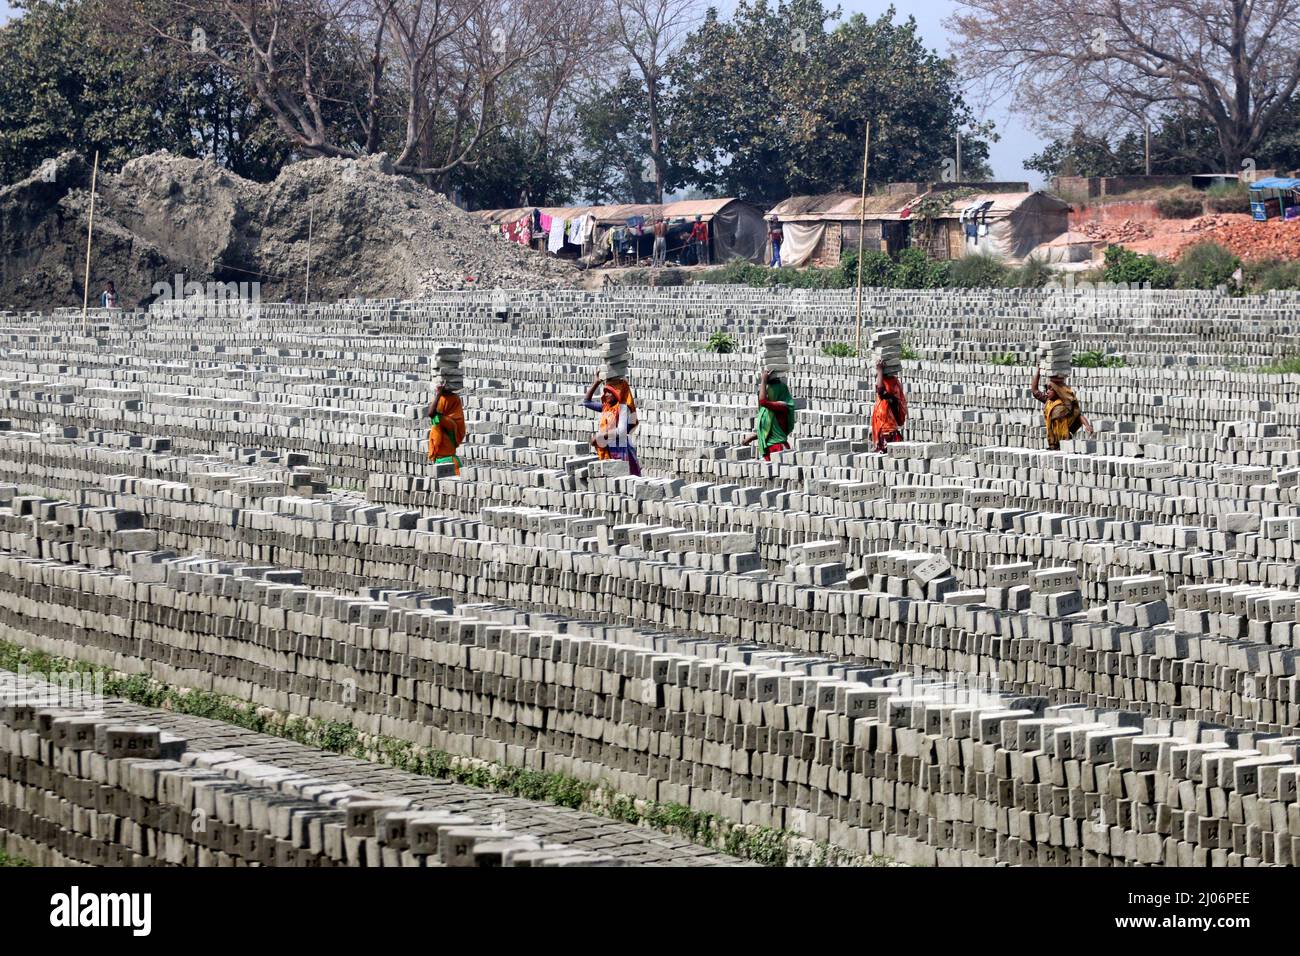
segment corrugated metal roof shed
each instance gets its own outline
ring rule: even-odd
[[[661,205],[653,204],[628,204],[556,207],[522,207],[512,209],[480,210],[473,214],[492,224],[499,224],[518,220],[536,208],[543,214],[566,219],[574,219],[584,215],[593,215],[597,223],[603,225],[624,224],[629,217],[642,216],[649,220],[662,215],[665,219],[682,218],[693,218],[698,215],[707,222],[732,203],[739,201],[733,198],[718,199],[684,200]]]
[[[892,194],[869,195],[863,205],[860,195],[846,192],[835,192],[826,194],[790,197],[770,209],[766,215],[775,215],[783,222],[794,222],[834,220],[855,221],[860,218],[864,208],[866,218],[879,218],[883,215],[897,214],[909,203],[917,197],[912,194]]]

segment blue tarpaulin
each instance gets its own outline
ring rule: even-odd
[[[1269,177],[1253,183],[1250,187],[1251,190],[1287,190],[1300,188],[1300,178]]]

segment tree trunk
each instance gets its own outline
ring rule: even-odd
[[[647,103],[650,131],[650,144],[651,158],[654,165],[655,189],[655,204],[662,204],[664,192],[664,177],[657,94],[657,74],[646,75],[648,96]]]

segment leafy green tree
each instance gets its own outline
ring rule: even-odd
[[[571,180],[564,167],[567,150],[563,144],[542,141],[533,130],[505,126],[485,142],[483,159],[471,166],[461,166],[454,171],[451,180],[467,207],[474,209],[548,205],[567,201],[571,190]]]
[[[18,17],[0,31],[0,148],[0,182],[20,179],[63,150],[72,149],[88,156],[99,150],[104,167],[115,168],[134,156],[164,148],[188,157],[211,155],[240,175],[258,179],[272,178],[289,155],[281,137],[236,77],[210,65],[191,62],[112,32],[109,0],[21,0]]]
[[[673,86],[668,102],[668,146],[685,172],[683,180],[718,193],[769,200],[802,193],[859,188],[866,126],[870,120],[872,140],[870,175],[872,182],[938,179],[953,153],[957,132],[973,125],[952,64],[922,44],[914,18],[896,24],[894,8],[873,22],[858,14],[837,25],[838,11],[828,11],[820,0],[742,0],[728,21],[712,9],[668,64]],[[963,138],[963,167],[976,171],[987,162],[988,145],[978,134]]]
[[[574,197],[597,203],[653,202],[656,194],[655,182],[647,173],[646,159],[651,154],[645,96],[641,81],[625,70],[612,86],[578,108],[578,143],[570,169]],[[668,174],[665,187],[670,189],[679,184]]]

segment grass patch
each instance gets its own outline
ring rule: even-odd
[[[1256,367],[1251,370],[1261,374],[1300,374],[1300,356],[1289,356],[1274,364],[1266,366]]]
[[[0,868],[7,867],[30,867],[34,865],[26,860],[16,856],[11,855],[0,849]]]
[[[887,857],[863,858],[823,842],[815,842],[788,831],[738,823],[680,804],[641,800],[564,774],[538,771],[451,754],[385,735],[365,736],[352,724],[284,714],[249,702],[205,691],[179,689],[142,675],[126,675],[104,667],[31,650],[0,639],[0,669],[50,674],[70,672],[102,676],[105,694],[149,707],[213,719],[323,750],[389,765],[404,771],[600,815],[626,823],[644,826],[765,866],[820,865],[895,866]]]

